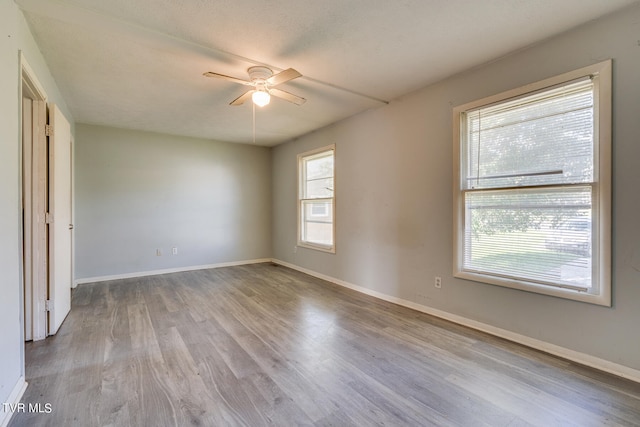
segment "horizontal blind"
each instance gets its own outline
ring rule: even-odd
[[[594,171],[594,98],[591,78],[466,112],[463,116],[465,132],[463,143],[464,162],[461,179],[465,208],[463,270],[510,279],[588,291],[592,286],[592,253],[593,231],[592,210]]]
[[[503,277],[584,289],[590,288],[592,276],[591,262],[592,222],[591,217],[592,199],[591,186],[573,186],[569,187],[536,189],[498,190],[465,193],[466,209],[464,271],[484,272]]]
[[[463,189],[474,189],[593,182],[593,101],[593,83],[589,80],[576,82],[541,93],[530,95],[511,101],[466,112],[466,136],[465,140],[466,166],[461,184]]]

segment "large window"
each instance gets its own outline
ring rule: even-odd
[[[611,64],[607,61],[512,91],[454,108],[455,162],[455,275],[462,278],[610,306],[610,170]]]
[[[298,245],[305,247],[331,252],[335,252],[335,228],[334,224],[335,198],[334,158],[335,146],[331,146],[298,155],[299,186],[298,207]]]

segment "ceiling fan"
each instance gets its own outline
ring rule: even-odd
[[[294,79],[302,76],[299,72],[292,68],[287,69],[275,74],[270,68],[263,66],[254,66],[247,69],[249,80],[245,80],[213,72],[206,72],[202,75],[209,77],[221,78],[230,81],[244,85],[253,87],[231,102],[230,105],[241,105],[250,98],[253,100],[254,104],[261,107],[268,104],[271,96],[277,97],[293,103],[297,105],[302,105],[306,99],[274,87]]]

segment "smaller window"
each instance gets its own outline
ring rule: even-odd
[[[335,253],[335,228],[334,220],[335,204],[335,193],[334,162],[335,146],[334,145],[298,155],[298,174],[299,178],[298,191],[298,245],[304,247]]]

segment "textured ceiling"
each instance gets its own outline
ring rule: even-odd
[[[206,70],[246,79],[246,68],[255,65],[268,65],[276,71],[293,67],[304,75],[279,87],[308,99],[301,107],[275,98],[266,108],[256,108],[256,144],[272,146],[386,102],[450,75],[491,60],[633,3],[637,0],[306,0],[181,0],[17,0],[76,122],[152,131],[233,142],[252,143],[252,103],[232,107],[227,105],[247,88],[227,81],[202,77]]]

